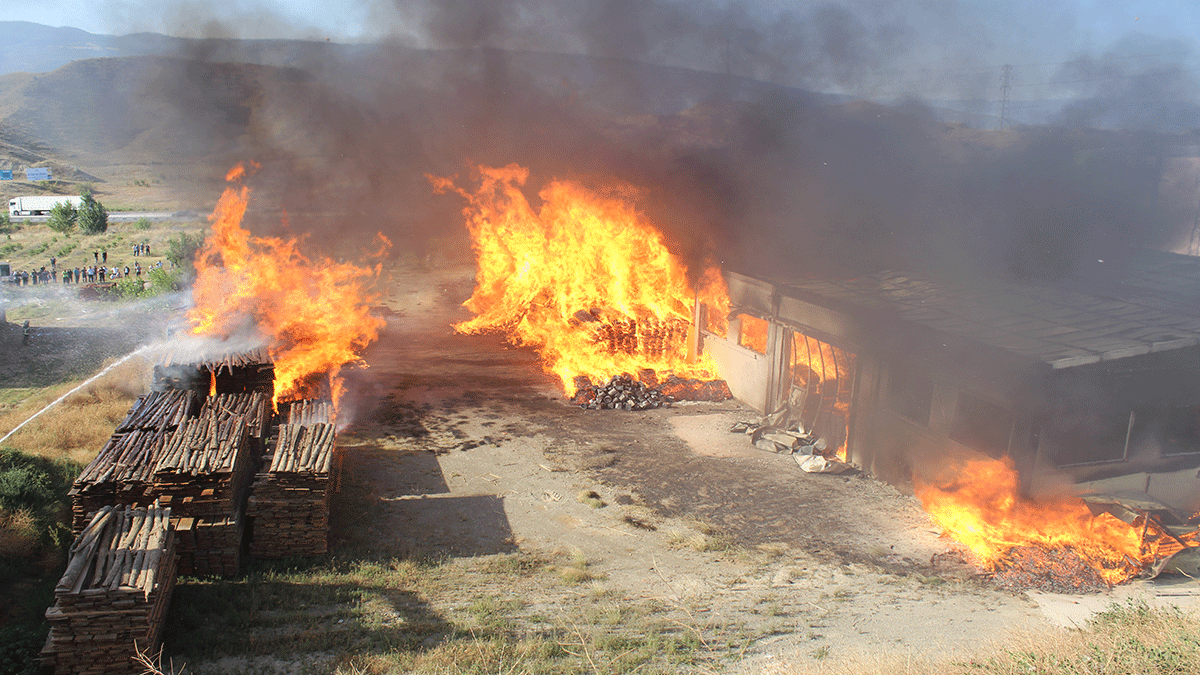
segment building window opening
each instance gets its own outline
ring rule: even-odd
[[[1133,428],[1131,432],[1130,453],[1134,452],[1133,448],[1153,444],[1159,447],[1163,456],[1174,456],[1200,453],[1200,407],[1187,406],[1137,411]]]
[[[990,401],[967,394],[960,393],[950,434],[950,439],[997,459],[1008,454],[1013,426],[1013,418],[1007,409]]]
[[[788,406],[793,421],[807,431],[825,439],[827,451],[834,450],[839,458],[846,460],[849,435],[850,411],[857,358],[854,354],[798,332],[793,332],[790,347],[790,387],[788,397]]]
[[[897,365],[889,370],[888,399],[890,408],[900,416],[922,426],[929,426],[933,397],[933,382],[931,378],[921,375],[906,367]]]
[[[1055,448],[1053,456],[1056,464],[1061,466],[1105,462],[1123,461],[1128,455],[1129,439],[1136,417],[1131,411],[1104,412],[1098,411],[1080,411],[1057,416],[1051,423],[1047,433]]]
[[[767,338],[769,325],[767,321],[750,315],[738,314],[740,326],[738,345],[765,355],[767,350]]]
[[[726,313],[719,310],[719,309],[706,304],[702,304],[703,327],[706,331],[723,339],[727,339],[729,321]]]

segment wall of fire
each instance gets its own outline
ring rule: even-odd
[[[1155,389],[1163,371],[1176,372],[1176,378],[1200,383],[1200,350],[1174,357],[1176,362],[1130,364],[1100,372],[1060,372],[1002,351],[910,325],[884,322],[789,294],[789,287],[727,271],[732,311],[726,318],[706,316],[701,349],[712,356],[735,397],[781,426],[794,421],[826,438],[833,448],[843,444],[848,462],[898,486],[908,484],[913,472],[940,467],[949,456],[981,453],[996,458],[1011,457],[1031,492],[1052,482],[1098,480],[1137,474],[1140,492],[1157,479],[1161,498],[1186,502],[1175,471],[1182,462],[1200,458],[1200,384],[1171,383],[1176,400],[1168,402]],[[1123,392],[1100,405],[1076,392]],[[1160,474],[1149,481],[1144,477],[1155,470]],[[1162,443],[1166,429],[1170,450]]]

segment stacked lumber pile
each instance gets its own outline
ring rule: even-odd
[[[154,377],[157,387],[198,390],[208,393],[211,387],[218,393],[243,393],[256,391],[272,395],[274,388],[274,365],[266,347],[258,347],[238,352],[216,353],[198,353],[193,349],[184,348],[177,351],[166,351],[155,368]]]
[[[243,506],[253,470],[247,423],[242,417],[222,417],[218,411],[210,411],[200,417],[185,421],[166,441],[153,471],[154,492],[162,504],[171,507],[179,520],[180,572],[184,574],[218,574],[231,576],[239,572]]]
[[[302,426],[308,426],[316,424],[331,424],[336,422],[332,402],[309,399],[301,399],[291,403],[288,412],[287,424]]]
[[[246,393],[224,393],[206,398],[201,411],[201,417],[212,415],[221,421],[241,417],[247,422],[249,436],[261,442],[269,433],[272,410],[270,396],[258,391]]]
[[[281,426],[272,453],[266,458],[267,469],[256,476],[253,495],[249,500],[247,515],[253,518],[252,554],[261,557],[307,556],[324,555],[328,549],[329,509],[336,455],[335,447],[336,435],[334,425],[318,422],[306,425],[288,423]],[[294,403],[289,418],[312,420],[319,411],[318,407],[298,407]]]
[[[192,391],[170,390],[152,392],[138,398],[123,421],[115,429],[116,434],[141,429],[175,429],[185,419],[193,415],[197,401],[196,395]]]
[[[104,506],[117,505],[147,506],[153,501],[152,474],[165,440],[195,409],[197,400],[194,393],[185,391],[152,392],[139,398],[103,448],[75,481],[71,491],[73,516],[72,521],[73,531],[79,533],[88,524],[90,515]]]
[[[127,674],[141,671],[132,660],[136,648],[149,653],[156,651],[176,578],[175,539],[169,526],[170,510],[154,506],[125,508],[105,507],[96,512],[72,545],[67,569],[55,588],[56,603],[44,614],[52,627],[42,657],[45,669],[62,674]]]

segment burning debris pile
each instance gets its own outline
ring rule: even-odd
[[[729,303],[723,279],[715,265],[692,271],[668,250],[661,234],[627,200],[602,195],[573,182],[555,180],[540,191],[541,207],[535,211],[520,190],[528,178],[528,170],[512,165],[502,168],[478,168],[480,186],[471,192],[447,178],[431,178],[437,191],[454,191],[468,202],[464,211],[478,262],[475,292],[465,305],[476,317],[454,326],[459,333],[503,332],[512,344],[534,347],[542,357],[544,371],[558,376],[567,395],[585,407],[635,409],[657,407],[673,399],[713,400],[728,392],[724,385],[704,386],[716,376],[713,362],[688,350],[689,337],[696,338],[695,309],[701,303],[720,315],[728,314]],[[648,371],[667,376],[661,383],[650,384],[640,376],[635,380],[622,374]]]
[[[653,369],[642,369],[636,378],[627,373],[615,375],[604,385],[595,386],[587,376],[574,377],[575,392],[570,401],[584,409],[623,409],[629,411],[637,411],[660,408],[682,400],[719,402],[732,398],[727,385],[721,380],[700,380],[686,379],[673,376],[659,383]]]
[[[1079,497],[1057,497],[1034,501],[1019,492],[1018,477],[1011,460],[967,459],[939,478],[914,477],[914,488],[926,511],[956,540],[968,549],[974,563],[994,576],[1002,586],[1013,588],[1040,588],[1053,591],[1078,592],[1097,590],[1141,576],[1155,575],[1169,558],[1184,549],[1200,545],[1200,533],[1193,524],[1179,535],[1163,524],[1151,513],[1092,506]]]
[[[67,569],[55,588],[56,603],[44,614],[51,627],[49,638],[41,655],[44,666],[56,673],[126,674],[132,672],[131,656],[136,648],[152,653],[156,652],[176,578],[175,538],[170,525],[171,511],[156,506],[115,508],[108,505],[97,512],[72,545]]]

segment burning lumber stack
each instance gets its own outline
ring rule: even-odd
[[[157,386],[175,389],[192,389],[207,393],[214,388],[216,393],[235,393],[260,392],[270,395],[274,392],[274,365],[266,347],[259,347],[244,351],[211,355],[197,356],[193,351],[167,352],[155,368],[155,382]]]
[[[166,437],[193,412],[196,405],[195,393],[186,391],[155,392],[139,397],[107,443],[75,481],[72,490],[73,529],[77,534],[86,526],[92,513],[105,506],[118,505],[148,506],[153,500],[152,487],[152,472]]]
[[[315,424],[331,424],[335,421],[332,403],[328,401],[320,401],[309,399],[302,399],[291,403],[288,413],[288,424],[302,426],[309,426]]]
[[[606,385],[596,386],[585,376],[575,377],[576,392],[571,401],[585,409],[623,409],[629,411],[640,411],[668,406],[679,400],[704,401],[721,401],[733,398],[724,380],[702,381],[672,376],[659,383],[656,373],[650,369],[642,369],[636,378],[628,374],[613,376]]]
[[[329,408],[321,404],[297,401],[303,405],[292,404],[290,420],[313,422],[305,425],[291,422],[281,425],[273,452],[268,457],[268,468],[257,476],[246,514],[254,518],[251,554],[264,557],[305,556],[322,555],[327,552],[331,482],[335,468],[336,436],[334,425],[313,420],[328,419]]]
[[[139,672],[131,658],[136,648],[152,654],[157,648],[176,577],[175,539],[169,524],[170,510],[155,506],[114,508],[109,505],[96,512],[72,545],[67,569],[55,589],[56,603],[44,614],[52,627],[42,657],[46,669],[61,674],[128,674]]]
[[[186,574],[218,574],[232,576],[239,571],[242,536],[242,513],[253,463],[249,446],[248,425],[245,418],[222,416],[219,410],[211,410],[203,416],[185,421],[166,441],[154,470],[154,490],[161,502],[172,507],[177,517],[176,528],[180,536],[180,572]]]

